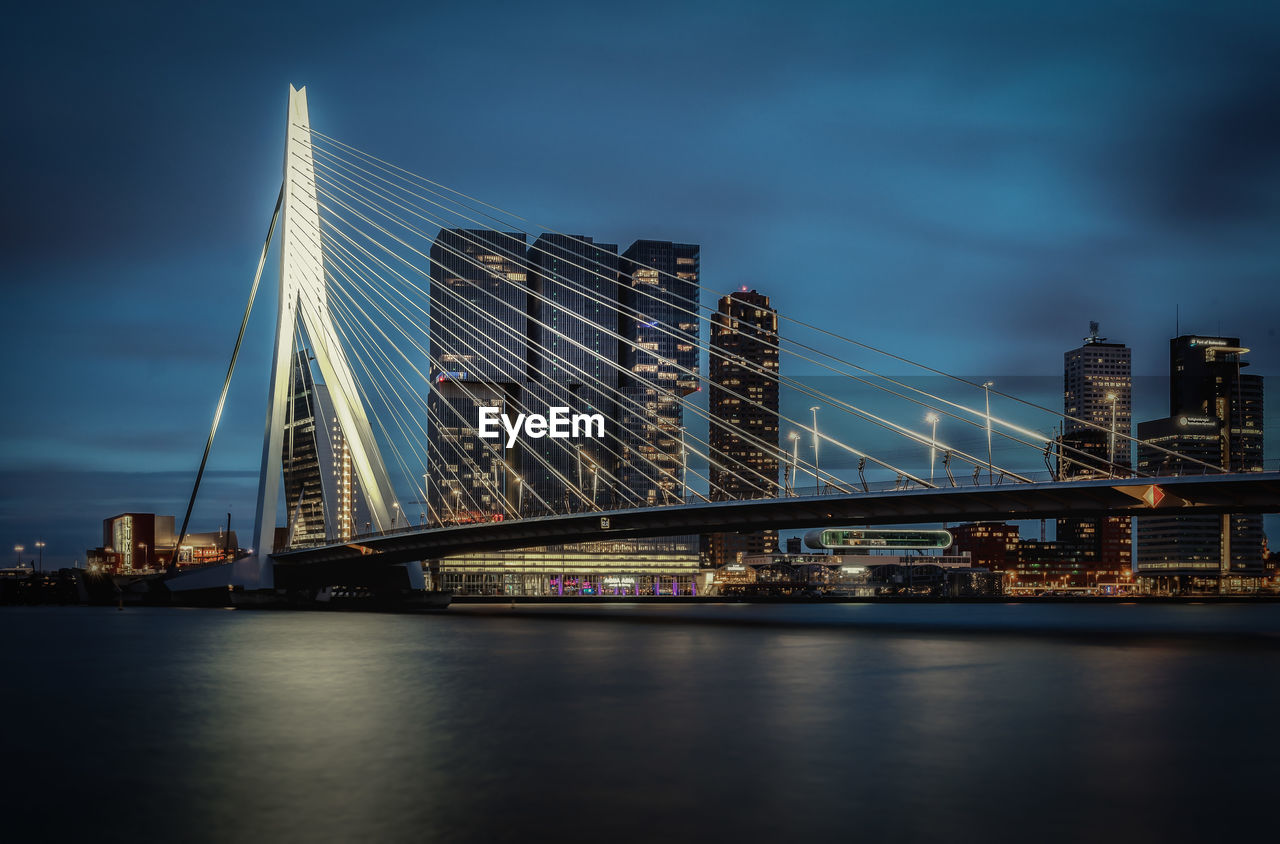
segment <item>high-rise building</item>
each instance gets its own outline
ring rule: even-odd
[[[745,288],[721,298],[712,320],[709,361],[709,390],[710,494],[713,500],[774,497],[778,494],[779,396],[779,362],[777,314],[766,295]],[[706,536],[710,564],[718,567],[737,560],[744,554],[774,553],[778,544],[777,531],[767,530],[742,533],[717,533]]]
[[[495,407],[515,417],[527,377],[528,297],[524,234],[481,230],[442,229],[430,249],[432,298],[429,346],[432,385],[427,403],[428,473],[426,488],[430,516],[435,523],[486,521],[512,513],[522,495],[518,473],[509,469],[521,463],[515,448],[507,450],[505,439],[481,439],[478,428],[479,407]]]
[[[1089,335],[1080,347],[1064,353],[1064,402],[1063,443],[1072,448],[1064,448],[1060,456],[1060,478],[1067,479],[1111,474],[1111,466],[1131,468],[1132,382],[1130,349],[1122,343],[1111,343],[1098,335],[1098,322],[1091,322]]]
[[[304,349],[295,352],[292,364],[292,373],[282,449],[282,462],[288,530],[288,548],[295,548],[323,544],[326,538],[324,475],[321,464],[317,420],[319,413],[317,391],[311,370],[310,353]]]
[[[1263,377],[1243,374],[1245,349],[1237,338],[1184,335],[1170,340],[1170,417],[1138,424],[1138,469],[1146,474],[1164,476],[1211,471],[1204,463],[1233,472],[1262,471],[1263,450]],[[1202,571],[1208,574],[1259,574],[1263,568],[1262,516],[1236,514],[1225,516],[1142,516],[1137,519],[1138,564],[1140,572]]]
[[[359,486],[349,445],[341,429],[326,385],[315,381],[311,365],[312,358],[309,350],[301,349],[294,356],[282,451],[282,462],[287,519],[286,544],[289,549],[348,539],[370,529],[370,517],[359,493]]]
[[[617,502],[616,484],[619,444],[617,439],[618,339],[618,256],[615,244],[595,243],[592,237],[542,234],[529,250],[528,380],[525,404],[537,413],[554,406],[569,407],[571,413],[602,414],[606,419],[606,437],[575,442],[570,449],[563,440],[541,438],[522,444],[519,473],[524,485],[524,505],[541,500],[557,513],[596,504],[605,508]]]
[[[1059,451],[1058,478],[1065,480],[1082,480],[1128,474],[1131,465],[1132,385],[1131,350],[1123,343],[1111,343],[1098,334],[1098,322],[1090,322],[1090,332],[1080,347],[1064,353],[1064,419]],[[1058,518],[1056,552],[1066,561],[1074,562],[1092,580],[1102,575],[1119,575],[1132,570],[1132,523],[1128,515],[1096,518]]]
[[[332,505],[329,509],[331,520],[329,531],[333,541],[346,541],[360,533],[360,521],[368,509],[361,506],[361,500],[358,492],[359,486],[350,445],[343,433],[335,414],[329,414],[329,443],[331,454],[330,460],[334,495]],[[322,402],[323,407],[327,402]]]
[[[624,407],[619,414],[622,431],[627,443],[619,475],[622,486],[650,505],[680,500],[686,495],[685,478],[687,459],[684,438],[684,397],[699,389],[695,374],[698,370],[698,305],[699,249],[697,245],[638,239],[623,254],[621,263],[620,332],[625,339],[619,355],[624,372],[620,386]]]

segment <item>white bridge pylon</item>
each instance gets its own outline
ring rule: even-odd
[[[329,309],[322,252],[315,234],[320,228],[306,90],[290,87],[284,163],[284,186],[281,212],[280,269],[278,310],[254,531],[256,542],[252,565],[237,569],[235,581],[252,588],[273,588],[272,555],[283,472],[282,457],[292,377],[294,332],[299,324],[305,330],[322,377],[329,390],[334,415],[349,446],[353,465],[376,531],[392,528],[392,511],[396,498]],[[422,589],[426,586],[420,565],[410,563],[406,568],[411,588]]]

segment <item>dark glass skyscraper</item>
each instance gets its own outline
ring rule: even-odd
[[[619,382],[618,357],[618,257],[616,244],[595,243],[591,237],[542,234],[528,251],[529,283],[529,341],[526,404],[537,413],[554,406],[568,407],[572,413],[602,414],[606,420],[606,437],[579,441],[567,448],[565,441],[543,438],[524,442],[519,472],[525,486],[524,503],[531,506],[539,497],[556,510],[579,509],[593,503],[605,507],[615,503],[618,455],[616,393]]]
[[[488,520],[512,511],[519,496],[517,474],[508,468],[519,464],[518,456],[506,447],[506,439],[481,439],[478,435],[478,407],[497,407],[513,416],[527,377],[528,361],[526,351],[528,300],[524,234],[478,230],[442,230],[431,247],[431,313],[429,344],[432,386],[428,400],[428,501],[434,520],[445,522]]]
[[[710,448],[711,452],[710,483],[712,500],[774,497],[778,494],[779,396],[778,373],[779,362],[777,314],[767,296],[744,289],[721,298],[712,320],[709,365]],[[709,562],[717,567],[736,560],[740,554],[772,553],[778,547],[776,530],[709,534],[706,541]]]
[[[1243,374],[1245,351],[1238,338],[1184,335],[1170,340],[1170,417],[1138,424],[1138,469],[1152,475],[1174,475],[1210,471],[1200,464],[1157,450],[1154,445],[1235,472],[1262,471],[1263,454],[1263,377]],[[1138,568],[1163,569],[1186,563],[1216,563],[1219,570],[1227,570],[1229,557],[1230,572],[1252,574],[1262,572],[1262,516],[1237,514],[1229,516],[1145,516],[1137,518]]]
[[[620,328],[626,342],[619,351],[624,373],[620,387],[628,410],[619,414],[627,447],[619,473],[623,486],[653,505],[685,497],[685,463],[683,398],[698,389],[698,340],[699,327],[697,315],[699,264],[698,245],[638,239],[623,254],[621,263]]]

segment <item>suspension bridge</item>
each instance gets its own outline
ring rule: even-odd
[[[196,572],[174,579],[197,588],[224,574],[246,588],[273,588],[277,570],[340,572],[343,566],[402,566],[407,587],[423,589],[422,561],[462,553],[622,538],[877,524],[1136,514],[1156,510],[1212,514],[1274,512],[1280,499],[1280,473],[1230,472],[1218,462],[1147,444],[1171,471],[1158,477],[1133,469],[1134,437],[1100,418],[1078,418],[770,309],[740,295],[736,314],[716,305],[734,298],[703,283],[696,246],[639,240],[629,250],[553,230],[312,129],[305,89],[290,89],[283,180],[183,527],[185,534],[270,248],[279,248],[278,304],[252,554],[219,572]],[[533,419],[557,407],[606,419],[599,437],[481,437],[483,411]],[[948,390],[927,389],[890,369],[917,371]],[[883,402],[854,401],[840,384],[883,398]],[[1091,435],[1083,440],[1059,435],[1065,424]],[[963,434],[938,437],[938,421]],[[811,418],[787,408],[810,403]],[[992,397],[1015,411],[992,412]]]

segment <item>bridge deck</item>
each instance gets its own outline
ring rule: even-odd
[[[393,564],[465,553],[607,539],[759,530],[764,527],[785,530],[830,526],[1014,520],[1069,516],[1135,515],[1182,515],[1280,512],[1280,473],[1245,473],[1228,475],[1035,483],[876,492],[838,493],[818,496],[716,502],[569,514],[460,526],[417,528],[363,538],[353,542],[290,551],[273,555],[278,566],[349,561],[374,554],[378,563]],[[1154,483],[1166,495],[1157,507],[1151,508],[1141,497]]]

